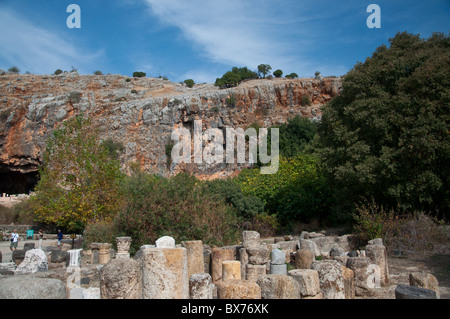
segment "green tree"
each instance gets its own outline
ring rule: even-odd
[[[279,143],[280,147],[279,151],[281,156],[288,157],[292,157],[296,156],[301,155],[307,145],[311,142],[315,135],[317,131],[317,123],[312,121],[307,118],[301,117],[297,115],[293,118],[289,119],[288,122],[279,126]]]
[[[348,213],[360,200],[372,198],[386,209],[430,211],[441,214],[449,214],[450,200],[450,165],[450,60],[450,37],[441,33],[435,33],[426,40],[405,32],[398,34],[390,40],[390,47],[382,45],[363,63],[358,63],[345,76],[341,94],[324,107],[317,143],[319,153],[329,178],[336,199],[338,212]]]
[[[40,179],[36,187],[36,194],[33,198],[33,205],[36,215],[40,221],[57,224],[71,230],[80,230],[90,223],[109,220],[116,215],[120,206],[120,195],[119,188],[122,177],[119,163],[111,154],[111,150],[103,145],[89,120],[80,115],[65,122],[62,127],[54,131],[52,137],[48,139],[43,159],[43,164],[39,171]]]
[[[260,77],[264,78],[271,72],[269,71],[273,68],[268,64],[261,64],[257,66],[258,70],[258,73]]]
[[[187,87],[191,88],[193,87],[195,83],[193,79],[187,79],[183,82],[185,83]]]
[[[56,69],[58,70],[55,70],[54,75],[58,75],[63,73],[64,72],[60,69]]]
[[[282,76],[283,75],[283,71],[279,69],[278,69],[274,71],[273,74],[274,76],[278,78]]]
[[[19,74],[20,73],[20,69],[15,66],[13,66],[9,68],[8,71],[8,72],[16,74]]]
[[[146,75],[146,73],[144,72],[136,71],[134,72],[133,73],[133,77],[145,77]]]
[[[292,73],[288,75],[286,75],[286,78],[293,79],[298,78],[298,75],[296,73]]]
[[[237,67],[233,67],[231,71],[226,72],[221,78],[217,78],[215,84],[216,86],[223,87],[231,87],[239,84],[240,82],[251,79],[255,79],[259,78],[257,73],[250,70],[246,67],[239,68]]]
[[[95,71],[92,73],[95,75],[103,75],[103,73],[99,70]]]

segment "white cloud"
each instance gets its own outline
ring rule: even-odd
[[[309,52],[311,47],[325,40],[326,35],[317,30],[317,20],[324,18],[322,13],[317,13],[312,10],[311,4],[299,1],[237,0],[218,1],[214,0],[144,0],[149,6],[151,15],[155,16],[165,25],[177,27],[199,52],[201,57],[211,62],[234,66],[246,66],[255,70],[260,63],[269,63],[273,69],[281,69],[286,73],[296,72],[300,75],[313,75],[318,66]],[[322,66],[326,69],[333,69],[333,66]],[[191,70],[195,73],[200,71]]]
[[[80,73],[88,73],[92,72],[91,67],[95,67],[94,61],[104,53],[101,51],[93,53],[87,52],[73,44],[70,40],[57,33],[36,26],[25,17],[21,17],[17,12],[3,8],[0,12],[0,28],[2,31],[0,34],[0,62],[10,64],[2,66],[8,68],[13,65],[19,67],[23,72],[27,71],[38,74],[49,74],[59,68],[66,70],[70,70],[72,66],[77,67]]]

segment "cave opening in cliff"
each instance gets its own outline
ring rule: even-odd
[[[3,194],[29,194],[30,191],[34,191],[36,185],[38,180],[38,172],[33,172],[23,173],[16,171],[2,171],[0,174],[0,196],[3,196]]]

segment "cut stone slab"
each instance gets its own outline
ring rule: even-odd
[[[299,283],[295,279],[290,276],[270,274],[262,276],[257,280],[257,284],[261,287],[261,295],[262,299],[300,299],[300,290]]]
[[[246,248],[250,248],[259,247],[261,244],[260,239],[260,235],[258,232],[254,231],[243,231],[242,234],[242,247]]]
[[[395,295],[396,299],[437,299],[436,292],[432,290],[423,288],[415,287],[410,286],[402,284],[398,284],[395,290]]]
[[[217,295],[218,299],[261,299],[261,289],[259,285],[254,281],[242,280],[228,280],[226,281],[219,281],[216,283],[217,289]]]
[[[33,275],[22,275],[18,276],[0,276],[0,299],[67,299],[66,287],[65,283],[59,279],[47,278],[40,278]]]
[[[320,286],[319,275],[317,270],[307,269],[293,269],[288,272],[288,275],[294,278],[299,284],[300,293],[302,297],[311,296],[315,296],[320,293]]]

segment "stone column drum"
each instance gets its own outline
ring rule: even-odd
[[[104,264],[108,263],[111,259],[110,249],[112,245],[109,243],[101,243],[99,246],[99,251],[98,260],[99,264]]]
[[[187,261],[187,252],[185,248],[144,248],[142,252],[143,280],[143,299],[189,299],[189,283]]]
[[[201,240],[195,240],[193,241],[184,241],[181,243],[182,247],[186,248],[187,252],[187,257],[188,275],[189,279],[192,274],[200,273],[204,273],[204,264],[203,245]]]
[[[130,258],[129,249],[130,249],[131,241],[132,241],[131,237],[116,237],[117,250],[116,259],[126,258],[124,259]]]

